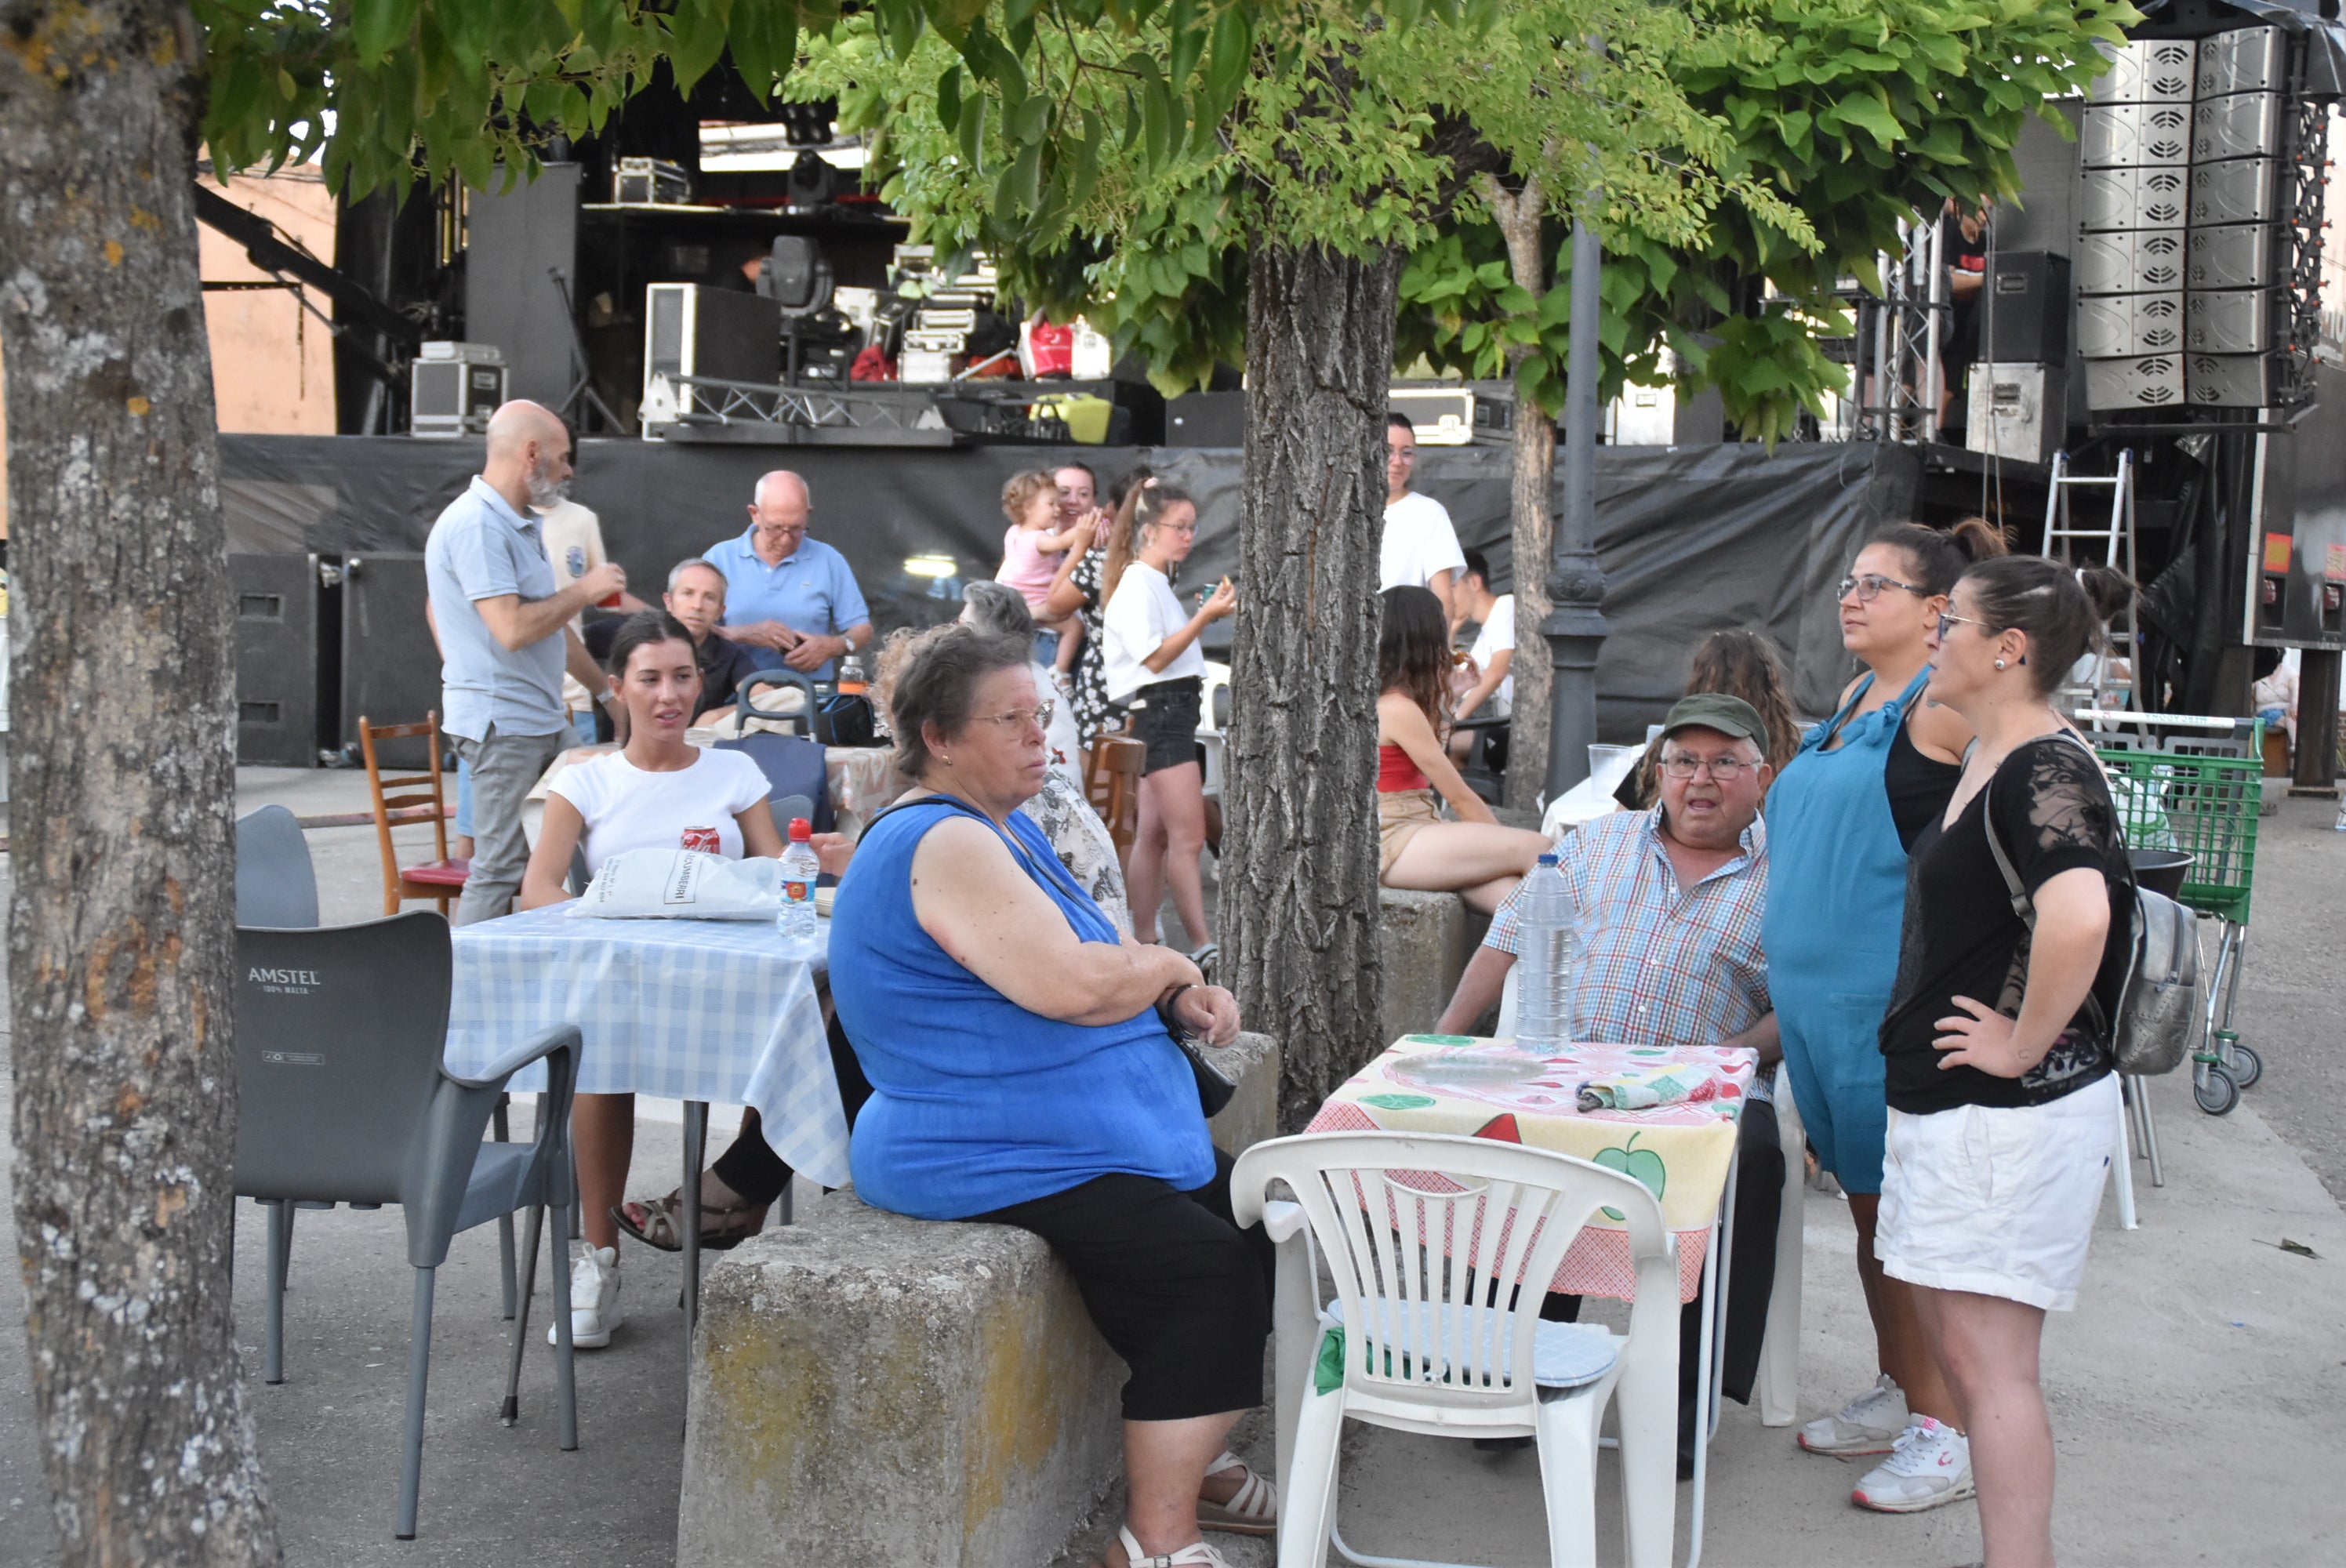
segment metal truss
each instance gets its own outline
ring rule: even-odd
[[[940,431],[944,425],[926,389],[890,392],[837,390],[750,383],[715,378],[666,374],[656,376],[640,412],[644,425],[792,427],[810,429],[922,432]]]
[[[2321,271],[2328,158],[2328,126],[2332,100],[2307,97],[2305,80],[2308,43],[2302,38],[2291,40],[2287,116],[2283,127],[2282,172],[2287,197],[2284,231],[2277,238],[2283,287],[2273,381],[2276,404],[2286,407],[2303,405],[2313,398],[2316,350],[2321,336]]]
[[[1901,253],[1878,252],[1877,267],[1884,287],[1884,297],[1859,300],[1857,334],[1852,346],[1852,399],[1847,413],[1848,433],[1859,439],[1915,443],[1937,440],[1943,336],[1950,311],[1941,252],[1939,222],[1918,217],[1900,222]]]

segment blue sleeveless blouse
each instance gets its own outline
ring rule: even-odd
[[[856,1191],[869,1204],[920,1218],[957,1220],[1067,1190],[1105,1174],[1155,1176],[1183,1191],[1205,1186],[1214,1175],[1214,1154],[1189,1067],[1151,1007],[1118,1024],[1081,1025],[1048,1019],[1016,1005],[955,962],[918,924],[910,891],[912,860],[922,837],[949,816],[964,815],[1003,830],[963,803],[940,796],[943,805],[916,803],[884,813],[862,837],[835,896],[829,946],[831,989],[842,1022],[874,1092],[861,1112],[852,1138],[851,1165]],[[1114,924],[1066,874],[1036,825],[1015,813],[1005,840],[1025,873],[1050,896],[1082,942],[1117,942]]]

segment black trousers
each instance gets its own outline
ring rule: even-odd
[[[1217,1151],[1215,1175],[1205,1186],[1184,1192],[1159,1179],[1120,1174],[1099,1176],[1066,1191],[971,1217],[972,1222],[1014,1225],[1044,1237],[1073,1274],[1094,1325],[1131,1370],[1121,1400],[1127,1420],[1175,1420],[1250,1409],[1261,1402],[1265,1345],[1270,1329],[1275,1250],[1260,1226],[1239,1229],[1230,1211],[1230,1156]]]
[[[1775,1276],[1776,1240],[1786,1165],[1772,1102],[1748,1101],[1740,1115],[1737,1156],[1736,1246],[1728,1268],[1726,1336],[1719,1372],[1723,1393],[1739,1403],[1749,1404],[1756,1380]],[[1678,1442],[1682,1467],[1690,1461],[1701,1419],[1698,1382],[1702,1298],[1682,1308],[1680,1329]],[[1576,1321],[1582,1298],[1551,1293],[1543,1304],[1542,1318],[1554,1321]]]
[[[711,1165],[714,1175],[750,1206],[771,1204],[780,1196],[793,1174],[790,1167],[778,1156],[762,1136],[761,1120],[753,1107],[745,1109],[739,1134],[731,1145]],[[852,1131],[860,1110],[872,1091],[835,1015],[826,1026],[829,1050],[848,1127]]]

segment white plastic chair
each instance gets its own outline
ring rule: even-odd
[[[1317,1324],[1343,1332],[1341,1382],[1321,1394],[1316,1355],[1281,1356],[1280,1377],[1302,1383],[1280,1391],[1300,1405],[1284,1470],[1278,1561],[1285,1568],[1319,1568],[1329,1543],[1362,1562],[1335,1534],[1338,1454],[1344,1419],[1437,1437],[1534,1437],[1537,1444],[1555,1568],[1595,1563],[1595,1490],[1603,1410],[1617,1394],[1627,1555],[1631,1568],[1668,1568],[1673,1548],[1679,1299],[1676,1247],[1651,1192],[1633,1177],[1561,1154],[1473,1137],[1378,1133],[1312,1134],[1257,1144],[1238,1160],[1230,1189],[1239,1224],[1264,1222],[1282,1248],[1281,1292],[1311,1276],[1290,1265],[1306,1228],[1327,1260],[1338,1298]],[[1600,1207],[1625,1215],[1638,1283],[1626,1337],[1594,1325],[1543,1323],[1536,1307],[1576,1237]],[[1542,1365],[1587,1357],[1610,1350],[1611,1365],[1576,1387],[1542,1386]],[[1286,1183],[1300,1206],[1265,1202],[1271,1183]],[[1293,1302],[1280,1302],[1282,1329],[1294,1321]]]
[[[1774,1102],[1785,1165],[1777,1234],[1774,1238],[1752,1237],[1745,1244],[1775,1246],[1776,1265],[1755,1395],[1764,1427],[1783,1427],[1796,1419],[1800,1385],[1800,1352],[1804,1252],[1804,1208],[1807,1186],[1804,1126],[1796,1103],[1789,1069],[1777,1075]]]
[[[1230,686],[1230,669],[1226,663],[1208,660],[1201,690],[1200,721],[1195,736],[1204,751],[1201,787],[1203,797],[1219,799],[1222,791],[1227,729],[1217,718],[1217,692]]]

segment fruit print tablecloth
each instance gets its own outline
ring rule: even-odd
[[[1484,1136],[1560,1152],[1627,1172],[1657,1193],[1666,1225],[1677,1234],[1681,1301],[1698,1296],[1708,1242],[1734,1157],[1739,1112],[1756,1071],[1756,1053],[1731,1047],[1656,1048],[1607,1044],[1574,1044],[1541,1054],[1539,1066],[1485,1081],[1430,1083],[1413,1074],[1412,1065],[1464,1049],[1512,1046],[1513,1043],[1461,1036],[1408,1035],[1396,1043],[1330,1095],[1306,1130],[1312,1133],[1372,1130]],[[1665,1063],[1695,1064],[1710,1069],[1712,1080],[1691,1101],[1644,1110],[1581,1112],[1576,1099],[1580,1084],[1617,1070]],[[1595,1218],[1570,1247],[1551,1288],[1558,1292],[1633,1298],[1636,1277],[1625,1228]]]

